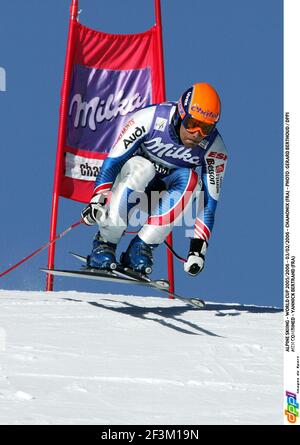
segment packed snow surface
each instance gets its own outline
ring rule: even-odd
[[[283,422],[282,387],[283,375],[282,312],[274,308],[210,303],[205,310],[195,309],[180,301],[163,298],[70,292],[30,292],[1,290],[0,295],[0,424],[99,424],[103,425],[128,424],[182,425],[223,424],[279,424]]]

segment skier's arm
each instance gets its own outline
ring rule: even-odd
[[[223,142],[219,134],[205,156],[201,175],[202,187],[199,202],[198,210],[194,230],[194,238],[191,239],[188,260],[185,266],[185,270],[192,275],[195,275],[203,270],[206,251],[214,224],[216,207],[220,194],[221,187],[225,172],[228,156]]]
[[[220,136],[218,135],[215,141],[210,148],[204,159],[204,163],[201,176],[202,182],[202,190],[203,194],[200,198],[198,213],[195,225],[195,238],[204,239],[207,243],[210,238],[214,223],[216,207],[220,195],[221,187],[224,177],[228,157],[226,151],[224,144]]]

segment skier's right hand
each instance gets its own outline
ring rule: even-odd
[[[90,226],[95,224],[98,223],[103,223],[105,220],[107,216],[107,211],[105,207],[106,202],[106,198],[102,196],[96,195],[94,195],[91,200],[90,202],[81,213],[81,215],[82,219],[85,224]]]

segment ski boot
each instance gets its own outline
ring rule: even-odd
[[[122,266],[127,267],[131,269],[140,273],[148,275],[152,272],[153,258],[152,251],[158,245],[154,244],[150,245],[146,243],[137,236],[130,242],[130,243],[126,251],[122,253],[120,260]]]
[[[99,231],[95,237],[93,243],[93,248],[91,253],[88,257],[87,262],[87,267],[92,268],[106,270],[112,270],[116,269],[117,265],[116,255],[115,257],[116,244],[111,243],[104,240],[101,236]]]

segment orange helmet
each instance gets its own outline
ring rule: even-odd
[[[218,121],[220,117],[221,107],[220,99],[217,93],[213,87],[207,83],[196,83],[182,94],[178,102],[178,112],[183,122],[186,117],[192,118],[196,121],[204,122],[210,125],[215,125]]]

